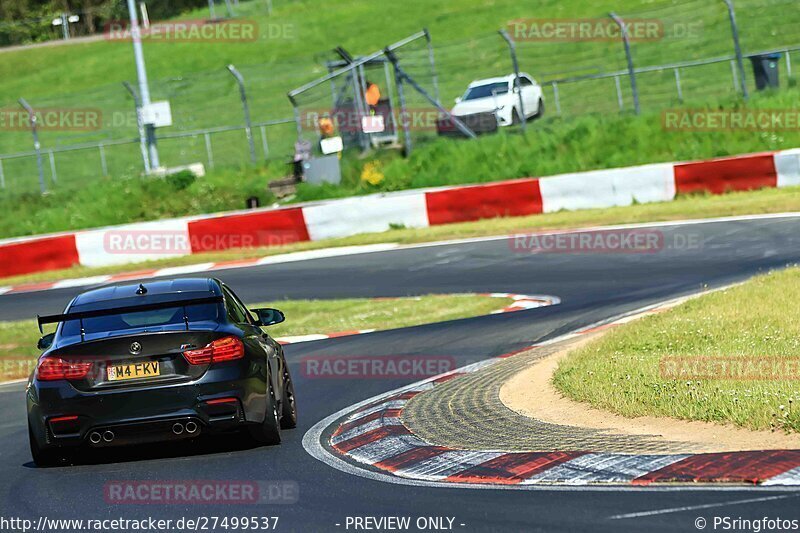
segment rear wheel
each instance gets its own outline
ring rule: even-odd
[[[49,467],[56,466],[65,460],[65,456],[58,450],[45,448],[40,447],[29,424],[29,445],[32,458],[37,467]]]
[[[295,400],[295,395],[292,381],[288,367],[284,361],[284,380],[283,393],[281,405],[280,427],[283,429],[291,429],[296,427],[297,423],[297,412]]]
[[[543,117],[545,112],[545,107],[544,103],[542,99],[539,99],[537,111],[535,115],[536,120],[537,119]]]
[[[274,390],[270,381],[269,388],[269,392],[267,396],[267,404],[263,423],[250,427],[250,433],[254,440],[260,444],[267,445],[273,445],[281,443],[279,415]]]

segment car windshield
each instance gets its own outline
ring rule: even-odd
[[[507,82],[497,82],[499,83],[494,83],[470,87],[466,92],[462,99],[463,100],[473,100],[483,98],[491,97],[494,93],[498,95],[507,93],[509,89]]]
[[[101,334],[109,336],[137,332],[171,331],[182,330],[185,326],[183,306],[169,307],[171,308],[117,314],[83,319],[84,332],[87,336]],[[215,322],[218,318],[218,306],[214,304],[203,304],[186,306],[186,315],[190,324],[209,322]],[[64,322],[61,334],[65,336],[80,336],[81,320],[71,320]]]

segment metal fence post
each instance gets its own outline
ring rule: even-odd
[[[400,121],[404,136],[405,154],[406,157],[410,156],[412,149],[412,143],[408,121],[406,102],[403,84],[403,78],[399,71],[399,67],[394,63],[395,80],[400,108]]]
[[[515,43],[505,29],[500,29],[499,33],[507,43],[511,57],[515,76],[515,90],[517,91],[520,109],[520,121],[523,132],[526,130],[526,115],[524,107],[519,68],[516,52],[516,48]]]
[[[427,28],[422,28],[425,35],[427,45],[429,61],[431,67],[433,90],[434,88],[434,97],[437,102],[441,104],[437,73],[435,65],[434,51],[432,45],[432,41],[430,33]]]
[[[746,100],[749,96],[747,87],[742,52],[739,39],[738,28],[736,21],[733,0],[722,0],[726,5],[728,11],[735,51],[739,72],[739,79],[743,96]]]
[[[37,118],[33,109],[24,98],[19,98],[19,103],[28,113],[31,126],[36,156],[39,179],[40,189],[41,193],[43,194],[47,192],[46,185],[44,179],[42,159],[41,151],[41,147],[38,136],[37,125]]]
[[[557,82],[555,81],[551,83],[554,95],[554,100],[557,114],[560,116],[562,113],[560,101],[560,97],[559,90]]]
[[[210,20],[214,20],[216,19],[215,6],[215,0],[208,0],[210,17]]]
[[[235,78],[239,87],[240,95],[244,113],[245,123],[245,130],[250,152],[251,162],[255,165],[257,161],[255,147],[252,132],[252,126],[249,109],[243,77],[237,69],[230,63],[227,68]]]
[[[620,111],[624,111],[624,103],[619,76],[617,75],[614,77],[617,95],[618,104]]]
[[[734,60],[730,60],[730,65],[732,74],[733,88],[734,92],[738,91],[740,87],[739,85],[736,62]]]
[[[51,148],[49,151],[49,159],[51,174],[51,179],[54,184],[58,181],[57,176],[54,153]]]
[[[138,94],[134,87],[128,82],[124,80],[123,85],[130,93],[134,101],[137,123],[138,132],[140,141],[140,147],[145,173],[145,175],[150,175],[151,169],[147,141],[147,137],[142,117],[141,106],[141,102]]]
[[[209,168],[214,169],[214,163],[213,154],[210,136],[207,131],[204,135],[205,144],[207,155],[207,159]]]
[[[4,189],[6,188],[6,186],[3,168],[2,159],[0,159],[0,187]]]
[[[678,68],[674,68],[674,73],[676,86],[679,102],[683,102],[683,98],[681,82],[680,73]]]
[[[101,165],[101,169],[104,177],[108,175],[108,169],[107,164],[104,147],[103,143],[99,143],[98,146],[100,158]]]
[[[786,63],[787,73],[787,77],[791,77],[792,75],[792,67],[790,55],[791,51],[787,49],[785,52]]]
[[[636,79],[636,74],[632,57],[628,29],[623,19],[613,12],[609,13],[609,15],[620,28],[626,56],[628,70],[633,98],[635,114],[640,115],[640,109],[638,89]]]
[[[266,126],[260,126],[260,130],[262,142],[262,147],[264,154],[264,158],[266,161],[269,157],[269,153],[268,144],[266,133]]]

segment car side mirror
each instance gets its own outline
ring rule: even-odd
[[[252,312],[256,314],[258,318],[257,325],[260,326],[271,326],[285,321],[285,315],[279,310],[271,308],[261,308],[257,309],[252,309]]]
[[[55,333],[49,333],[40,338],[37,343],[37,348],[40,350],[45,350],[49,348],[52,344],[54,340]]]
[[[456,97],[455,99],[455,103],[457,104],[461,102],[462,100],[462,98],[460,97]]]

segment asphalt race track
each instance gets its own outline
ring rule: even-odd
[[[800,261],[800,217],[770,217],[649,228],[663,235],[664,249],[653,253],[519,253],[503,238],[431,246],[214,272],[248,302],[282,298],[320,298],[396,296],[460,292],[506,292],[556,295],[563,301],[559,306],[286,346],[286,352],[296,384],[300,421],[297,429],[284,432],[281,447],[251,448],[246,444],[207,439],[199,445],[156,446],[96,455],[73,467],[37,469],[29,462],[23,384],[0,385],[0,516],[29,518],[188,518],[203,516],[280,516],[279,531],[345,531],[348,516],[403,516],[455,518],[453,529],[461,531],[642,531],[697,531],[694,520],[704,516],[711,531],[713,517],[800,519],[799,491],[702,487],[667,489],[555,489],[525,490],[438,488],[383,483],[344,473],[310,457],[301,444],[304,433],[315,423],[340,409],[418,379],[325,379],[304,377],[299,360],[309,356],[386,356],[413,355],[454,357],[458,366],[506,353],[591,323],[671,297],[742,280],[754,274]],[[108,504],[103,491],[108,481],[141,480],[278,480],[297,484],[297,502],[284,505],[156,505]],[[0,320],[10,320],[57,312],[82,288],[0,295]]]

